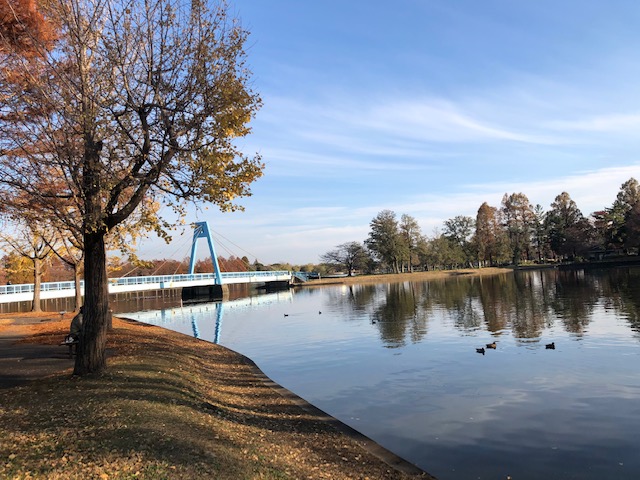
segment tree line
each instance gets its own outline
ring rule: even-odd
[[[445,220],[442,231],[430,237],[423,234],[416,219],[405,213],[399,217],[391,210],[382,210],[371,220],[369,236],[362,242],[353,241],[339,245],[321,256],[322,261],[351,275],[356,271],[397,273],[424,270],[513,265],[528,263],[598,260],[610,256],[637,254],[640,246],[640,186],[634,177],[622,184],[615,200],[611,206],[584,216],[567,191],[557,195],[547,211],[539,204],[534,206],[524,193],[505,193],[499,206],[492,206],[485,202],[479,207],[475,218],[461,215]]]

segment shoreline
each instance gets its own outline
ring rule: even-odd
[[[420,281],[439,280],[464,276],[473,277],[506,274],[510,274],[514,272],[514,268],[488,267],[478,269],[474,268],[450,270],[442,270],[423,272],[417,272],[394,274],[379,274],[338,277],[331,277],[314,280],[310,280],[304,283],[297,283],[292,286],[296,287],[309,287],[342,284],[348,285],[382,283],[393,283],[409,281]]]
[[[375,274],[321,278],[293,284],[293,287],[309,287],[342,284],[347,285],[381,283],[393,283],[409,281],[420,281],[439,280],[465,276],[473,277],[506,274],[511,274],[517,271],[556,269],[561,270],[612,268],[633,266],[640,265],[640,256],[632,256],[585,262],[530,264],[517,266],[499,267],[468,268],[449,270],[439,270],[401,273],[397,274]]]

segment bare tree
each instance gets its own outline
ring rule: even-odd
[[[239,209],[233,199],[250,194],[249,185],[261,175],[263,166],[258,157],[246,157],[233,140],[251,132],[247,124],[260,106],[260,98],[250,90],[243,46],[248,34],[228,13],[226,4],[212,5],[204,1],[156,0],[141,3],[134,0],[50,0],[48,13],[60,25],[60,40],[46,58],[45,67],[39,77],[30,79],[28,88],[5,75],[0,84],[15,88],[15,95],[0,96],[0,195],[9,198],[17,194],[29,196],[30,204],[48,218],[55,218],[81,234],[84,251],[85,309],[83,328],[74,373],[101,372],[105,367],[106,330],[109,316],[106,258],[107,237],[134,216],[139,225],[167,238],[169,226],[158,214],[157,203],[164,203],[183,216],[188,201],[213,203],[223,210]],[[15,71],[22,64],[14,56],[4,55]],[[37,105],[36,115],[25,115]]]
[[[369,256],[363,245],[356,241],[352,242],[348,242],[337,246],[336,249],[329,251],[321,256],[321,261],[330,264],[337,265],[344,268],[348,271],[348,276],[352,276],[354,271],[358,269],[362,269],[366,267],[369,260]]]
[[[33,272],[33,284],[34,288],[32,302],[32,311],[37,312],[41,312],[41,303],[40,298],[42,277],[44,264],[51,254],[52,250],[50,246],[53,242],[53,237],[36,221],[32,219],[23,219],[15,233],[11,234],[4,233],[0,234],[0,240],[18,255],[26,259],[31,263]]]
[[[83,269],[84,253],[82,238],[76,237],[77,231],[73,231],[61,229],[59,225],[56,231],[55,243],[50,244],[53,254],[65,264],[72,268],[74,277],[74,309],[78,312],[82,304],[82,297],[81,278]]]

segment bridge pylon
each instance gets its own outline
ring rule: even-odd
[[[222,285],[222,278],[213,241],[209,230],[208,222],[204,222],[196,222],[194,226],[194,232],[190,258],[189,274],[194,274],[196,258],[196,248],[198,239],[202,238],[206,238],[208,243],[214,270],[216,285]]]

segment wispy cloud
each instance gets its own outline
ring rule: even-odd
[[[598,210],[611,206],[622,184],[632,177],[640,180],[640,160],[634,164],[623,166],[617,166],[579,172],[574,174],[543,181],[536,181],[528,183],[498,183],[491,185],[477,186],[478,189],[490,189],[496,191],[503,190],[508,193],[521,191],[527,195],[532,203],[540,203],[546,210],[556,196],[564,191],[568,192],[581,210],[586,215]]]
[[[374,159],[364,159],[359,156],[350,156],[344,152],[333,153],[329,152],[314,153],[304,150],[280,148],[267,148],[262,153],[263,159],[266,163],[269,172],[288,177],[304,176],[308,177],[311,170],[317,171],[317,175],[331,177],[336,175],[336,171],[340,174],[345,171],[356,171],[361,173],[365,171],[384,171],[390,167],[386,162]],[[429,166],[418,162],[412,162],[405,158],[400,160],[394,160],[393,165],[394,170],[416,171],[429,170]]]
[[[397,204],[390,209],[416,216],[429,231],[441,227],[444,221],[457,215],[475,216],[480,205],[485,201],[491,205],[499,208],[503,195],[513,193],[524,193],[533,205],[539,204],[547,211],[556,196],[567,191],[585,216],[611,206],[622,184],[631,177],[640,179],[640,162],[634,165],[606,168],[590,171],[586,171],[550,180],[515,183],[500,182],[480,184],[470,184],[460,187],[462,191],[441,195],[436,194],[412,197],[411,201]]]
[[[518,131],[500,124],[500,120],[488,120],[465,110],[463,106],[439,99],[426,98],[411,100],[402,99],[378,106],[373,107],[364,117],[363,122],[378,131],[386,131],[398,136],[437,142],[475,142],[504,141],[543,144],[552,144],[559,143],[557,139],[535,133]],[[494,117],[498,113],[498,109],[494,108]]]
[[[425,148],[428,152],[434,149],[433,143],[513,142],[549,145],[562,143],[563,139],[545,132],[540,132],[535,125],[507,126],[501,121],[499,105],[487,104],[479,99],[471,103],[477,105],[486,104],[483,112],[473,112],[451,100],[433,97],[388,97],[371,93],[362,97],[324,99],[319,102],[309,102],[307,98],[296,103],[290,99],[273,99],[272,111],[263,120],[279,130],[280,138],[290,142],[315,142],[327,148],[359,154],[388,155],[398,157],[424,155]],[[276,120],[282,118],[282,110],[293,120],[288,123],[287,131],[283,133],[281,124],[275,125]]]
[[[640,129],[640,113],[634,113],[630,114],[606,114],[573,120],[553,121],[548,123],[549,127],[558,130],[592,132],[613,133],[637,136]]]

